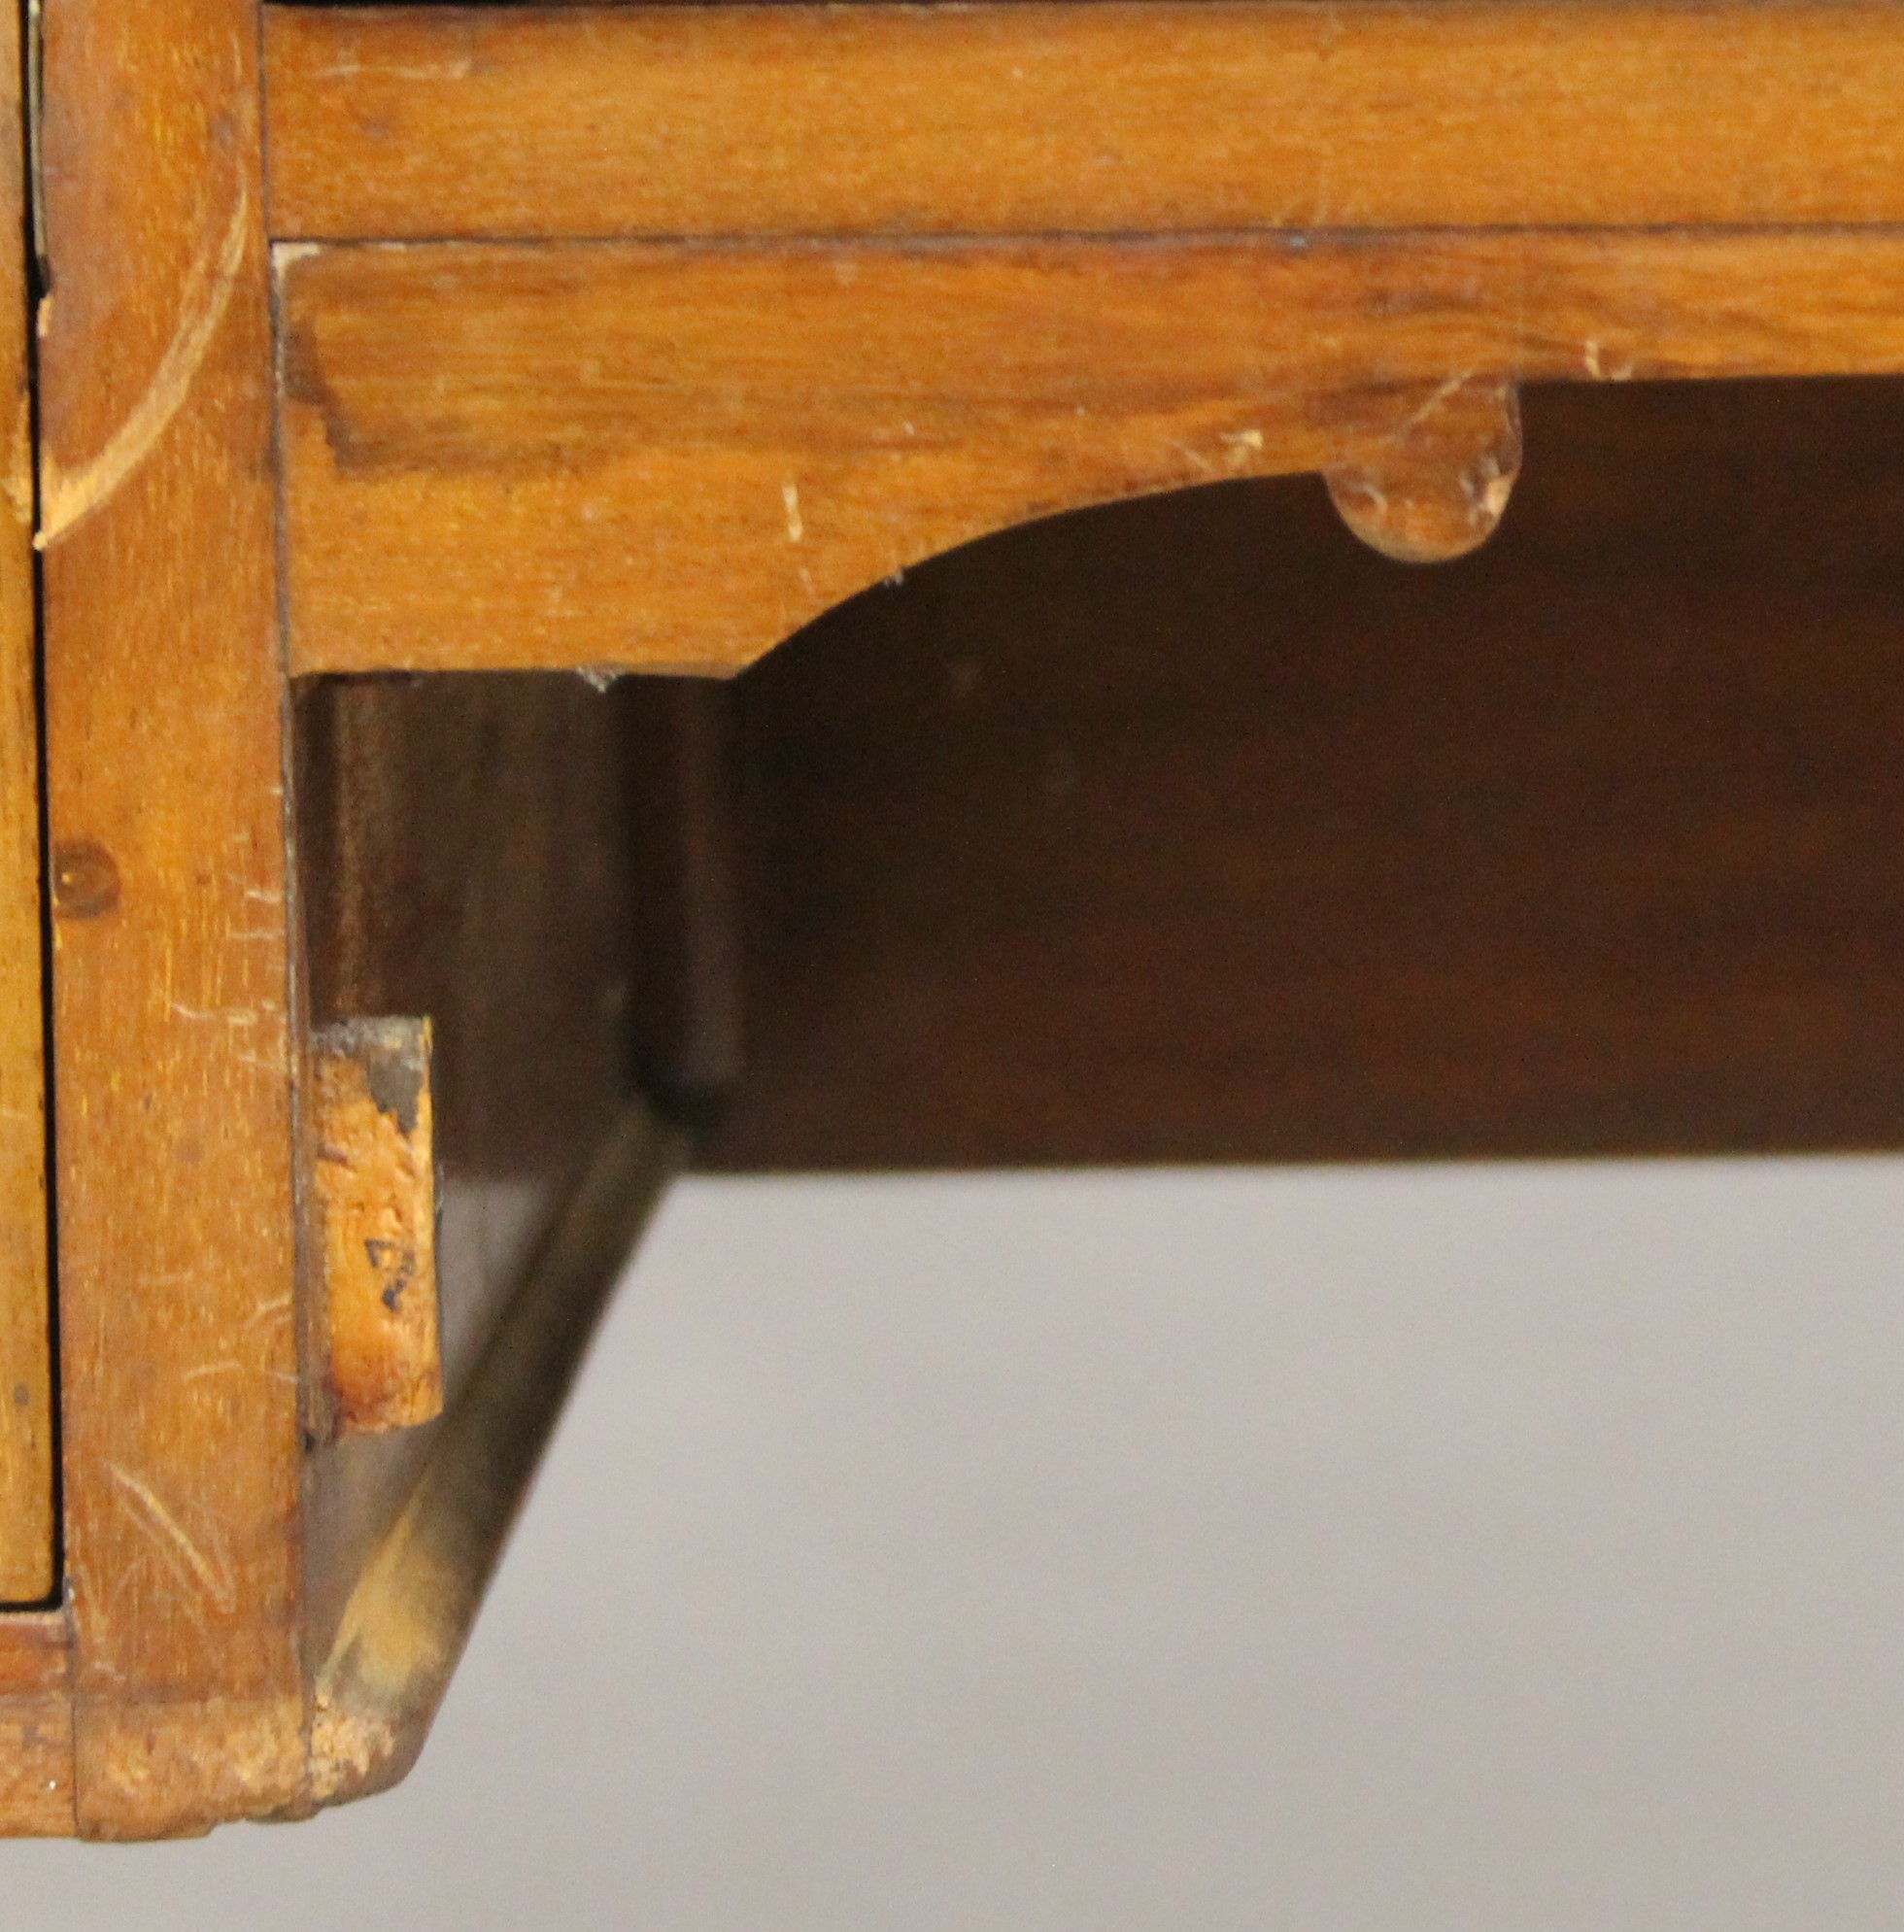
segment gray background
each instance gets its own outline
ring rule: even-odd
[[[397,1794],[299,1827],[236,1827],[187,1847],[0,1846],[4,1922],[45,1932],[81,1928],[654,1928],[656,1932],[1228,1927],[1436,1932],[1895,1927],[1904,1922],[1904,1164],[1871,1161],[686,1185],[675,1193],[622,1296],[421,1768]]]

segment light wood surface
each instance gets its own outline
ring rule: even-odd
[[[0,1604],[35,1602],[54,1588],[53,1422],[45,1183],[38,724],[35,683],[36,625],[32,540],[34,510],[31,401],[28,367],[24,150],[17,35],[0,33],[0,215],[7,240],[0,250]]]
[[[268,283],[261,220],[255,10],[246,0],[67,0],[46,10],[45,226],[52,284],[40,358],[49,792],[54,877],[53,1022],[67,1562],[75,1632],[78,1823],[89,1836],[153,1836],[277,1806],[299,1787],[302,1710],[296,1610],[299,1445],[292,1208],[283,670],[276,627]]]
[[[338,1438],[413,1427],[435,1418],[444,1403],[436,1254],[437,1208],[431,1084],[431,1028],[427,1018],[360,1017],[324,1030],[314,1037],[311,1069],[316,1142],[311,1171],[317,1215],[322,1220],[327,1431]]]
[[[274,235],[409,238],[883,232],[1127,231],[1225,227],[1885,222],[1904,220],[1897,103],[1904,95],[1904,42],[1891,5],[1802,0],[1696,5],[1593,0],[1270,0],[1270,4],[1095,5],[267,10]]]
[[[0,1836],[69,1836],[75,1831],[73,1714],[71,1693],[71,1630],[63,1612],[10,1612],[0,1617]]]
[[[281,249],[288,603],[296,671],[595,665],[731,671],[868,583],[985,532],[1064,508],[1226,478],[1339,467],[1378,474],[1442,406],[1485,379],[1613,379],[1904,369],[1904,235],[1493,234],[1122,244],[1071,240],[897,246],[467,246]]]

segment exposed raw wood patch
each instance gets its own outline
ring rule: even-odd
[[[428,1421],[442,1410],[443,1383],[435,1258],[435,1189],[430,1082],[431,1029],[427,1019],[384,1018],[344,1021],[321,1034],[314,1055],[317,1123],[314,1186],[323,1221],[329,1377],[334,1432],[340,1436],[380,1432]]]

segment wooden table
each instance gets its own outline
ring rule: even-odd
[[[14,403],[0,554],[0,1827],[125,1839],[303,1811],[388,1784],[414,1759],[602,1295],[670,1171],[1886,1147],[1904,1145],[1904,5],[1488,0],[1133,0],[934,7],[323,8],[221,0],[48,0],[43,43],[4,55],[12,216],[0,375]]]

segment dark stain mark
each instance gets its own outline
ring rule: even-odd
[[[362,1070],[367,1091],[379,1110],[394,1120],[406,1139],[417,1131],[421,1099],[428,1077],[429,1056],[425,1023],[408,1018],[359,1018],[340,1022],[324,1030],[322,1046],[355,1060]]]
[[[416,1257],[407,1244],[369,1237],[364,1243],[367,1257],[374,1271],[381,1275],[387,1273],[394,1261],[394,1278],[382,1290],[381,1301],[391,1313],[397,1312],[403,1293],[415,1276]]]
[[[120,880],[117,864],[110,852],[96,841],[85,840],[54,845],[51,863],[53,909],[58,917],[92,918],[110,911],[120,902]]]

